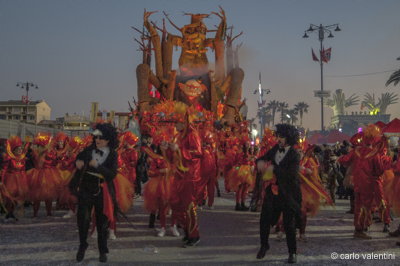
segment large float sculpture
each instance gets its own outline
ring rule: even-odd
[[[237,52],[232,49],[232,34],[227,37],[227,24],[224,10],[220,7],[220,11],[209,14],[185,14],[191,17],[191,23],[180,28],[173,23],[164,11],[165,16],[172,26],[180,32],[180,36],[167,32],[164,19],[162,29],[148,19],[154,12],[144,12],[144,22],[142,34],[143,63],[139,65],[136,70],[137,77],[138,105],[139,113],[152,112],[154,106],[166,102],[180,102],[186,104],[190,109],[214,113],[214,117],[218,117],[218,111],[222,122],[231,125],[241,120],[239,110],[241,103],[241,94],[244,71],[238,67],[237,58]],[[211,14],[220,17],[220,22],[216,30],[208,30],[202,19],[208,18]],[[178,63],[179,70],[172,69],[174,48],[179,47],[181,51]],[[207,53],[209,48],[215,53],[215,69],[210,69]],[[154,55],[155,72],[151,69],[150,58]],[[216,32],[212,39],[207,34],[211,32]],[[225,64],[225,54],[227,59]]]

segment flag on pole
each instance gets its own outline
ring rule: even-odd
[[[22,101],[23,103],[28,104],[29,102],[29,100],[27,96],[22,96]]]
[[[328,63],[330,61],[331,57],[331,48],[326,49],[325,51],[324,47],[321,52],[320,50],[321,57],[321,61],[326,62],[324,63]]]
[[[313,61],[315,61],[319,62],[319,60],[315,54],[312,48],[312,57]]]

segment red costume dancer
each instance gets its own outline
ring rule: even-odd
[[[229,191],[236,191],[236,204],[235,211],[247,211],[249,208],[245,205],[245,201],[249,188],[251,189],[254,185],[255,179],[253,172],[252,162],[250,160],[249,148],[247,143],[242,145],[242,150],[237,151],[234,166],[229,172],[227,176],[227,184]]]
[[[52,216],[52,201],[58,198],[59,189],[61,181],[60,172],[57,168],[57,156],[55,151],[51,147],[51,138],[49,134],[38,133],[34,140],[34,143],[37,147],[33,151],[33,156],[35,167],[27,172],[28,178],[30,185],[30,198],[33,202],[33,217],[37,217],[38,212],[41,201],[45,201],[47,216]]]
[[[180,133],[177,142],[177,151],[180,155],[181,160],[176,161],[177,167],[174,183],[172,190],[171,207],[177,214],[180,223],[184,229],[185,233],[184,241],[185,241],[184,247],[194,246],[198,244],[200,240],[195,200],[196,191],[195,188],[195,182],[200,181],[200,160],[202,156],[201,145],[201,140],[196,130],[189,124],[187,115],[186,118],[186,125],[181,121],[176,124],[176,128]]]
[[[363,145],[356,147],[347,154],[339,158],[339,163],[343,164],[346,167],[352,167],[352,175],[354,187],[355,202],[354,211],[354,224],[355,228],[354,237],[359,238],[370,239],[372,238],[364,233],[372,222],[371,211],[373,201],[374,181],[381,176],[385,170],[380,153],[380,147],[378,143],[380,140],[380,129],[374,125],[369,125],[364,132],[363,140],[362,141]]]
[[[27,175],[26,177],[25,167],[26,155],[29,144],[26,144],[25,147],[22,147],[22,142],[20,138],[15,136],[8,138],[6,145],[6,152],[4,155],[4,159],[1,171],[0,180],[0,204],[2,199],[3,199],[7,212],[6,218],[16,219],[13,213],[16,204],[22,204],[25,199],[27,195],[28,190]]]
[[[210,131],[206,131],[203,138],[202,143],[202,150],[203,156],[201,160],[201,180],[198,186],[197,195],[197,204],[201,206],[205,204],[206,198],[208,198],[208,202],[207,204],[209,208],[212,208],[214,201],[216,183],[218,178],[217,173],[217,161],[215,147],[215,139],[213,133]]]
[[[69,185],[70,181],[75,173],[76,169],[75,162],[77,154],[83,149],[84,144],[82,140],[78,135],[68,141],[67,149],[65,152],[61,152],[57,151],[58,155],[58,167],[61,173],[61,190],[60,195],[58,199],[60,205],[67,205],[69,212],[62,217],[64,218],[70,218],[75,214],[75,210],[77,202],[76,196],[72,195],[69,189]]]
[[[391,220],[390,213],[390,208],[387,199],[386,195],[384,194],[383,185],[384,179],[391,175],[385,171],[382,175],[377,178],[374,183],[374,209],[378,211],[380,215],[380,219],[384,224],[383,232],[389,232],[389,228]],[[387,148],[383,148],[381,154],[382,160],[383,166],[384,164],[384,169],[391,169],[392,162],[391,157],[387,155]],[[388,143],[384,138],[383,141],[384,143]]]
[[[238,145],[239,147],[239,140],[234,136],[230,136],[226,141],[226,145],[225,156],[223,164],[223,173],[224,179],[225,191],[229,193],[231,191],[229,185],[228,186],[229,178],[229,173],[233,168],[235,164],[236,157],[239,150]]]

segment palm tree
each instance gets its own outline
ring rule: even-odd
[[[393,83],[394,87],[395,86],[400,82],[400,69],[398,70],[391,74],[391,75],[385,85],[387,86],[392,83]],[[397,60],[400,60],[400,57],[398,57]]]
[[[269,127],[270,127],[272,120],[272,118],[271,109],[267,106],[262,108],[264,108],[264,123]]]
[[[295,108],[293,109],[286,110],[285,114],[287,114],[286,118],[287,116],[288,118],[288,122],[293,125],[298,121],[298,116],[297,118],[298,110]]]
[[[300,126],[302,126],[302,122],[303,116],[304,113],[308,113],[308,111],[309,105],[307,103],[303,102],[297,102],[299,103],[295,104],[295,110],[297,110],[299,114],[300,118]]]
[[[395,87],[400,81],[400,69],[396,71],[391,75],[386,83],[386,87],[387,86],[392,82]]]
[[[277,111],[281,113],[281,123],[283,123],[285,119],[285,109],[286,111],[288,107],[288,103],[284,102],[278,102],[278,107]]]
[[[271,110],[272,120],[272,125],[275,125],[275,116],[276,112],[279,107],[279,101],[273,100],[269,102],[266,107],[267,109]]]

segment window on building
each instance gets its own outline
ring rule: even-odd
[[[12,120],[12,116],[10,114],[8,117],[8,120]]]
[[[0,115],[0,119],[2,120],[6,120],[6,115]]]
[[[16,120],[20,120],[21,116],[19,115],[15,115],[14,118]]]
[[[35,117],[31,115],[29,116],[29,120],[34,120]]]

